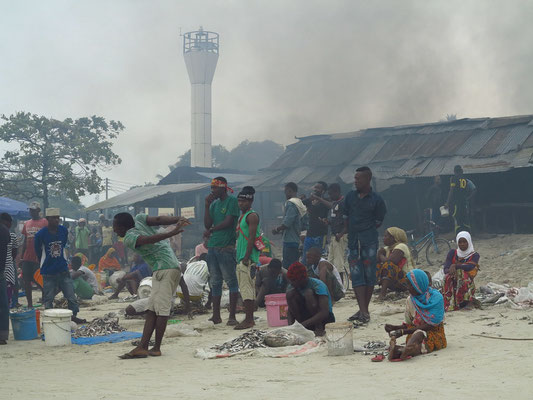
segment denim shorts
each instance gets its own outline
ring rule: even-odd
[[[236,271],[236,256],[234,248],[208,248],[207,261],[209,273],[209,280],[212,296],[218,297],[222,295],[222,287],[223,281],[225,281],[231,293],[238,293],[239,289]]]
[[[365,286],[372,287],[376,285],[377,281],[376,273],[377,269],[377,259],[378,241],[370,238],[368,242],[361,237],[356,240],[354,248],[349,248],[349,256],[348,258],[352,283],[353,287]]]

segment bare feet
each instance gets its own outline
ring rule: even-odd
[[[232,318],[228,319],[228,320],[226,325],[229,326],[234,326],[238,325],[238,323],[236,319],[235,318]]]
[[[236,330],[242,330],[252,328],[255,326],[255,322],[253,320],[251,321],[244,320],[233,328]],[[229,320],[228,323],[229,325]]]
[[[208,319],[208,320],[213,322],[214,324],[218,324],[222,323],[222,319],[220,317],[216,317],[216,319],[214,316]]]
[[[389,362],[390,361],[396,358],[397,358],[398,352],[396,344],[396,338],[394,337],[392,337],[390,341],[388,357]]]
[[[420,345],[418,344],[408,344],[410,345],[406,345],[400,356],[400,359],[405,360],[412,357],[420,354]]]

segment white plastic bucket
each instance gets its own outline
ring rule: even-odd
[[[150,297],[152,286],[152,277],[147,277],[141,280],[141,281],[137,292],[140,299],[142,299]]]
[[[330,356],[342,356],[351,355],[354,353],[353,340],[353,324],[349,322],[342,322],[338,323],[330,323],[325,325],[328,354]]]
[[[126,274],[126,272],[124,271],[116,271],[111,275],[109,279],[109,283],[112,287],[113,289],[117,289],[119,284],[118,284],[117,280],[120,279],[122,279]]]
[[[449,209],[444,206],[442,206],[441,205],[440,210],[441,217],[447,217],[451,214],[449,214]]]
[[[44,316],[42,321],[45,339],[45,344],[48,346],[63,346],[71,344],[71,323],[72,311],[67,309],[50,309],[44,311]]]

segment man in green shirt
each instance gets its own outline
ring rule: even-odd
[[[119,237],[123,237],[125,246],[133,250],[141,256],[153,271],[152,280],[152,291],[149,299],[142,339],[140,344],[130,352],[119,357],[124,359],[137,358],[144,358],[148,356],[161,356],[160,347],[172,306],[174,294],[180,281],[181,273],[179,262],[170,246],[168,239],[182,232],[184,227],[190,224],[187,219],[180,217],[163,216],[151,217],[144,214],[139,214],[134,218],[128,213],[120,213],[114,216],[113,225],[113,230]],[[158,233],[156,226],[176,224],[172,230],[162,233]],[[148,352],[149,341],[155,329],[155,346]]]
[[[86,225],[87,223],[85,217],[78,220],[78,225],[75,229],[75,246],[78,252],[83,252],[87,256],[89,256],[89,251],[88,253],[89,245],[89,239],[90,231]]]
[[[230,189],[227,185],[227,180],[223,177],[217,177],[211,181],[211,193],[205,199],[204,225],[206,230],[204,236],[209,238],[207,245],[208,249],[207,260],[210,278],[209,277],[213,306],[213,315],[210,320],[217,324],[221,323],[220,306],[223,280],[227,283],[230,293],[230,311],[227,325],[232,326],[237,325],[235,315],[239,292],[236,270],[235,248],[237,220],[240,214],[237,199],[227,193]]]
[[[240,293],[243,300],[246,315],[244,320],[234,328],[238,330],[251,328],[255,325],[254,320],[255,292],[255,275],[260,252],[256,247],[256,238],[260,236],[259,216],[251,207],[254,199],[255,189],[250,186],[245,186],[238,195],[238,204],[242,214],[238,222],[237,235],[237,275]]]

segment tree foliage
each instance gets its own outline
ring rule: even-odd
[[[255,171],[270,165],[283,153],[284,147],[270,140],[266,140],[261,142],[256,142],[245,140],[229,152],[224,146],[218,145],[212,147],[213,161],[213,167],[251,171]],[[191,151],[189,150],[180,156],[176,164],[169,166],[172,171],[175,167],[186,166],[190,166],[191,155]]]
[[[0,160],[0,193],[28,199],[38,198],[42,199],[44,207],[48,207],[51,194],[77,202],[82,195],[98,193],[102,190],[102,180],[97,172],[121,163],[121,159],[112,150],[112,142],[125,127],[118,121],[106,122],[105,118],[94,116],[75,119],[68,118],[62,121],[22,112],[7,117],[2,115],[4,122],[0,127],[0,140],[7,143],[7,149]]]

